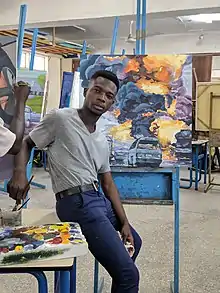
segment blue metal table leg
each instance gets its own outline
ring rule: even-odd
[[[54,274],[54,293],[61,293],[60,290],[60,273],[59,271],[55,271]]]
[[[204,164],[204,184],[208,183],[207,182],[207,171],[208,157],[208,143],[205,143],[205,154],[204,161],[205,159]]]
[[[182,181],[189,181],[189,185],[188,186],[180,185],[180,188],[186,189],[190,189],[192,187],[193,181],[193,170],[190,166],[190,170],[189,168],[190,172],[189,176],[190,174],[190,179],[189,180],[184,178],[179,179]]]
[[[175,209],[174,230],[174,293],[179,293],[179,167],[177,167],[176,170],[176,192],[175,205]]]
[[[76,293],[76,280],[77,264],[77,258],[74,258],[74,262],[72,270],[70,272],[70,293]]]
[[[175,216],[174,223],[174,282],[171,282],[171,292],[174,293],[179,293],[179,167],[176,167],[176,174],[173,174],[174,178],[173,177],[172,189],[174,204],[175,211],[174,212],[174,218]]]
[[[35,182],[34,183],[32,180],[31,185],[42,189],[46,189],[46,186],[42,184]]]
[[[199,150],[198,146],[194,147],[196,148],[195,163],[195,190],[198,190],[198,177],[199,169],[198,154]]]
[[[99,275],[99,264],[97,260],[95,258],[94,273],[94,293],[98,293],[98,289]]]
[[[60,293],[70,293],[70,272],[68,271],[60,271]]]
[[[37,279],[38,283],[38,292],[41,293],[48,293],[48,285],[46,275],[45,276],[44,272],[31,272],[30,274],[34,276]]]
[[[99,277],[99,264],[97,260],[95,258],[94,273],[94,293],[101,293],[103,292],[104,284],[104,278],[103,276],[100,280]]]

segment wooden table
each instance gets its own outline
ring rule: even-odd
[[[54,292],[59,293],[76,293],[76,274],[74,266],[74,258],[79,257],[85,255],[88,251],[88,247],[86,243],[85,244],[75,245],[75,249],[74,254],[71,258],[63,259],[59,259],[60,256],[57,256],[57,259],[51,260],[42,260],[32,261],[24,264],[3,266],[0,265],[0,274],[19,273],[26,273],[34,275],[38,279],[39,289],[39,293],[47,293],[48,291],[47,280],[44,271],[55,271],[55,281]],[[23,209],[22,214],[22,225],[39,225],[46,224],[55,223],[59,222],[55,210],[47,209]]]

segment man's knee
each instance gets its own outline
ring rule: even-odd
[[[121,271],[118,275],[117,282],[120,287],[124,289],[129,289],[138,288],[139,286],[139,272],[135,264],[134,263],[130,263],[129,265],[121,269]]]

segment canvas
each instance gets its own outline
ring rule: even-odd
[[[25,134],[27,134],[40,122],[41,118],[41,114],[43,110],[43,101],[45,93],[46,79],[46,72],[42,71],[36,71],[38,70],[31,71],[22,69],[18,71],[18,74],[17,81],[23,81],[28,83],[31,87],[31,92],[26,103],[25,112]]]
[[[16,53],[17,49],[16,38],[6,37],[0,37],[0,118],[2,118],[4,122],[6,127],[9,126],[12,120],[14,112],[15,104],[14,96],[12,90],[12,86],[16,79]],[[5,179],[10,177],[13,166],[13,156],[9,155],[0,158],[0,180]]]
[[[82,87],[88,87],[89,81],[93,74],[99,70],[108,70],[114,72],[118,77],[120,81],[120,88],[116,98],[116,101],[111,110],[103,115],[98,124],[101,130],[106,134],[110,149],[110,161],[112,166],[141,167],[148,167],[152,168],[163,167],[171,167],[179,165],[186,166],[191,165],[192,150],[191,146],[192,102],[192,60],[191,56],[181,55],[156,55],[136,56],[132,55],[124,56],[113,56],[91,55],[80,62],[80,71],[82,83]]]
[[[7,125],[9,125],[13,117],[15,102],[12,87],[16,79],[16,48],[17,50],[16,42],[16,38],[6,37],[0,37],[0,116]]]

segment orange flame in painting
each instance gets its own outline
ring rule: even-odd
[[[122,124],[121,124],[117,126],[113,126],[110,130],[110,135],[112,135],[116,140],[120,141],[124,141],[133,140],[133,136],[132,138],[130,134],[132,123],[132,121],[131,120],[127,120],[127,121]]]
[[[172,116],[175,116],[176,114],[176,100],[173,100],[169,108],[167,108],[167,113]]]
[[[120,114],[120,109],[115,109],[113,112],[114,115],[117,119]]]
[[[143,113],[142,116],[145,117],[150,117],[155,114],[151,112],[146,112],[148,113]]]
[[[113,61],[118,59],[119,60],[125,60],[123,59],[128,58],[124,55],[122,56],[112,56],[114,57],[110,56],[104,56],[102,57],[109,61]]]
[[[141,89],[146,93],[151,93],[164,95],[169,93],[169,87],[167,85],[159,83],[157,83],[152,80],[146,80],[145,78],[141,78],[136,82],[136,86]]]
[[[143,62],[146,69],[149,73],[153,73],[155,77],[155,79],[161,82],[169,83],[170,81],[175,80],[179,78],[182,72],[182,66],[186,60],[187,56],[185,55],[149,55],[151,56],[147,56],[143,57]]]
[[[158,138],[162,146],[165,147],[169,146],[171,144],[176,142],[175,134],[179,132],[180,130],[189,128],[185,123],[185,122],[177,120],[166,120],[159,118],[157,119],[155,119],[151,124],[150,131],[155,134]]]
[[[135,58],[131,59],[129,59],[128,63],[124,70],[125,73],[127,73],[131,71],[138,72],[139,72],[140,65],[138,61],[135,60]]]
[[[171,154],[172,146],[168,146],[170,147],[162,148],[162,159],[165,160],[173,161],[177,161],[177,159],[173,153],[173,155]]]

